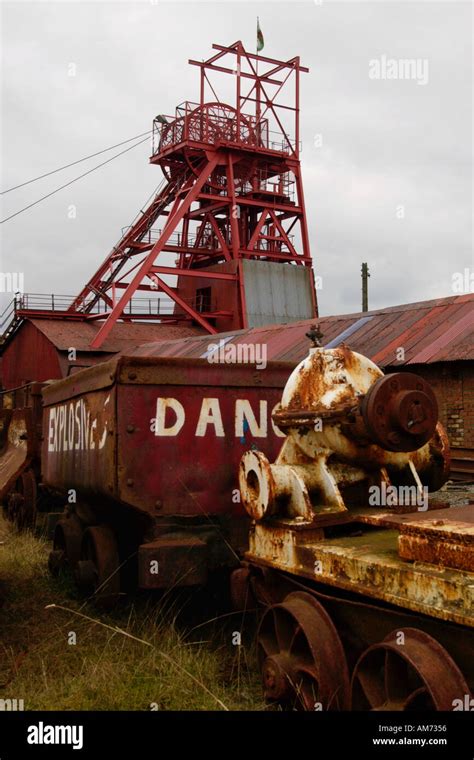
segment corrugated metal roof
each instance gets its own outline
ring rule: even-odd
[[[352,349],[366,355],[382,367],[474,359],[474,294],[457,296],[385,308],[363,313],[321,317],[317,321],[323,334],[323,344],[332,348],[344,342]],[[143,356],[165,356],[202,357],[208,354],[209,345],[217,343],[220,339],[237,344],[265,343],[267,347],[267,361],[276,360],[297,363],[307,354],[309,342],[305,334],[314,320],[306,320],[300,322],[224,333],[214,336],[208,335],[141,345],[132,354]],[[404,357],[401,361],[397,355],[398,348],[404,348]]]
[[[135,323],[119,322],[114,325],[110,334],[99,349],[91,349],[90,345],[100,326],[97,322],[88,322],[53,319],[28,319],[32,324],[45,335],[58,350],[67,350],[72,347],[79,351],[97,351],[103,353],[120,353],[126,350],[130,351],[140,344],[151,341],[156,342],[164,340],[169,341],[202,334],[202,328],[176,325],[168,325],[164,323]]]

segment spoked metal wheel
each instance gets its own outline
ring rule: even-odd
[[[81,559],[76,563],[75,572],[77,584],[84,592],[93,595],[95,604],[102,607],[109,607],[116,603],[120,592],[119,556],[117,544],[113,530],[107,525],[91,526],[84,531],[81,547]]]
[[[390,710],[397,711],[424,710],[429,711],[452,710],[454,699],[463,699],[469,692],[468,686],[461,672],[447,651],[433,638],[419,629],[407,628],[391,632],[383,641],[368,648],[359,659],[354,670],[352,681],[352,710]]]
[[[349,676],[344,650],[337,632],[329,616],[320,603],[306,592],[293,592],[288,595],[283,602],[268,608],[263,617],[257,635],[258,656],[262,677],[265,698],[287,709],[312,710],[341,710],[348,709],[349,697]]]

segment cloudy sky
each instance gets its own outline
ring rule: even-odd
[[[333,314],[360,310],[360,265],[367,260],[371,272],[369,304],[372,308],[452,295],[452,273],[474,268],[472,248],[472,4],[459,2],[249,2],[169,2],[162,0],[135,2],[1,2],[2,79],[2,184],[3,190],[148,130],[156,113],[172,113],[178,102],[198,99],[197,69],[187,65],[188,58],[208,58],[213,42],[229,44],[240,38],[248,48],[254,49],[257,14],[265,39],[264,55],[285,59],[298,54],[311,71],[303,77],[301,100],[303,177],[315,272],[324,279],[319,295],[321,314]],[[160,169],[148,165],[149,145],[144,144],[1,226],[1,272],[24,272],[26,292],[75,294],[80,290],[160,181]],[[109,153],[3,196],[2,220],[113,154]],[[419,61],[419,76],[411,79],[371,79],[369,61],[384,59]],[[0,293],[0,307],[12,297]],[[70,218],[70,206],[75,205],[76,218]]]

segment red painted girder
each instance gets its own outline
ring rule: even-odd
[[[296,257],[290,254],[282,254],[275,252],[262,249],[240,250],[240,256],[244,258],[250,258],[256,256],[270,258],[278,258],[287,261],[293,261],[297,263],[301,263],[305,262],[308,264],[312,264],[312,259],[302,254]]]
[[[226,73],[231,74],[235,76],[235,71],[229,68],[190,59],[188,61],[189,64],[208,69],[222,73]],[[263,74],[258,80],[271,84],[280,85],[282,84],[281,80],[277,80],[265,77]],[[254,75],[250,73],[241,71],[240,76],[243,78],[251,79],[255,79]]]
[[[221,231],[214,216],[209,214],[206,215],[206,216],[212,227],[221,246],[221,251],[228,262],[232,260],[226,241],[224,239]],[[219,250],[214,253],[218,254]],[[202,223],[205,224],[205,219]]]
[[[193,246],[177,245],[173,245],[165,244],[162,249],[163,252],[180,253],[185,253],[191,256],[205,255],[210,253],[210,248],[197,248]],[[142,253],[152,249],[157,241],[155,241],[144,245],[136,253]],[[216,253],[221,253],[218,249]],[[222,256],[224,257],[224,253],[222,251]]]
[[[20,317],[29,319],[40,318],[57,319],[64,320],[64,319],[81,321],[85,319],[87,315],[81,313],[65,311],[34,309],[17,309],[16,314]]]
[[[218,332],[202,315],[187,304],[177,293],[173,293],[172,289],[165,283],[161,279],[157,277],[157,282],[159,289],[164,291],[166,293],[186,312],[211,334],[215,334]]]
[[[257,61],[271,64],[283,68],[294,68],[298,61],[297,56],[287,61],[281,61],[277,59],[273,59],[265,56],[249,53],[243,49],[243,44],[239,41],[228,47],[216,44],[211,45],[213,49],[218,50],[222,53],[236,54],[238,51],[237,45],[241,46],[241,52],[243,57]],[[309,68],[298,65],[299,72],[309,72]]]
[[[194,184],[188,188],[184,199],[180,199],[178,194],[167,222],[159,240],[142,263],[139,269],[107,319],[100,329],[92,342],[91,347],[98,348],[106,338],[115,322],[119,317],[141,282],[147,274],[151,266],[193,202],[219,161],[219,154],[215,153],[213,157],[205,164],[198,178],[194,177]],[[200,318],[197,312],[195,312],[195,319],[210,332],[217,332],[207,321]],[[170,296],[175,300],[175,293]],[[185,310],[189,310],[187,304]]]
[[[153,266],[150,271],[156,273],[176,275],[177,274],[187,276],[198,277],[202,278],[205,277],[210,279],[233,280],[237,280],[238,276],[234,274],[208,272],[204,270],[194,269],[187,269],[162,266]]]
[[[127,321],[134,320],[154,321],[158,323],[160,322],[169,320],[175,322],[181,321],[189,318],[183,315],[177,316],[173,314],[152,314],[127,312],[118,319]],[[107,310],[107,312],[88,314],[83,315],[82,319],[89,322],[107,319],[111,312]]]
[[[141,232],[146,229],[154,215],[160,215],[158,210],[164,198],[168,196],[172,189],[174,182],[170,180],[153,199],[147,209],[143,212],[141,216],[122,238],[118,245],[111,252],[93,276],[75,299],[69,308],[72,311],[76,310],[81,303],[94,288],[101,279],[105,273],[109,271],[109,267],[112,260],[117,260],[117,247],[121,251],[125,250],[133,240],[140,236]]]
[[[299,215],[303,213],[302,207],[294,205],[291,202],[287,203],[265,203],[265,201],[252,199],[245,196],[239,195],[236,200],[238,205],[256,206],[256,207],[264,209],[268,207],[274,210],[291,213],[293,215]],[[222,200],[221,196],[206,193],[198,196],[198,200],[203,198],[216,200],[220,198]]]
[[[188,212],[187,216],[189,219],[198,218],[212,211],[216,211],[221,209],[225,210],[231,203],[231,198],[228,196],[223,196],[223,201],[210,204],[206,205],[194,210]],[[205,194],[199,194],[198,199],[199,200],[203,199],[207,200],[209,196]]]

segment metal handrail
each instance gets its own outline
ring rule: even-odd
[[[264,119],[257,123],[255,115],[242,113],[239,122],[236,117],[228,116],[233,108],[224,104],[210,104],[212,111],[208,112],[204,110],[209,104],[205,104],[202,108],[197,104],[185,102],[178,107],[174,116],[168,115],[161,115],[155,118],[153,123],[152,154],[156,155],[166,147],[178,144],[185,140],[190,139],[195,141],[213,143],[216,139],[220,139],[247,144],[257,144],[265,148],[286,154],[290,153],[295,150],[296,144],[294,139],[283,131],[277,132],[268,128],[268,119]]]
[[[41,294],[28,293],[15,296],[0,315],[0,337],[6,338],[12,331],[18,323],[22,316],[26,315],[28,311],[37,311],[66,314],[69,307],[76,297],[71,295]],[[123,315],[132,315],[139,319],[141,315],[145,317],[156,316],[156,317],[179,314],[185,311],[170,297],[162,294],[154,298],[145,297],[131,298]],[[110,307],[104,302],[103,309],[99,300],[92,313],[97,314],[106,313]],[[188,305],[195,307],[195,298],[184,299]]]

